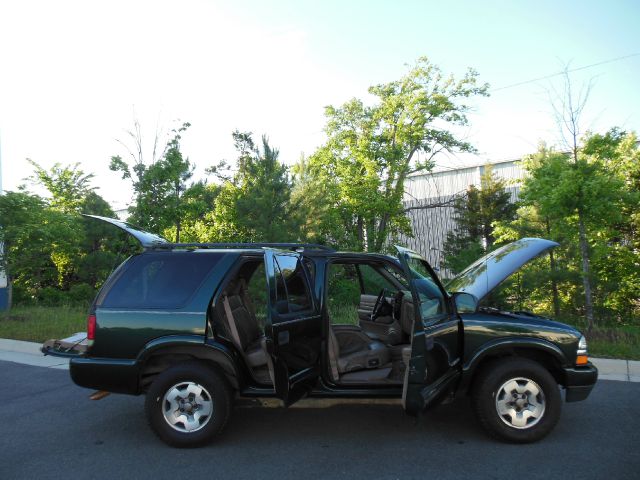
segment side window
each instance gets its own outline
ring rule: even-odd
[[[107,308],[180,308],[190,299],[204,279],[218,261],[219,256],[211,254],[190,252],[166,252],[160,253],[144,254],[136,257],[106,294],[100,305]]]
[[[316,271],[314,262],[311,259],[307,258],[303,258],[303,263],[307,270],[311,289],[313,289],[315,284],[315,279]]]
[[[388,265],[384,265],[383,269],[392,277],[401,284],[404,290],[409,290],[409,285],[404,273],[402,270],[396,269]]]
[[[260,261],[251,275],[247,284],[248,294],[252,302],[256,318],[262,327],[266,324],[268,299],[268,286],[267,286],[265,270],[263,261]]]
[[[358,265],[362,279],[364,293],[368,295],[378,295],[383,288],[390,292],[394,292],[398,289],[375,268],[366,264]]]
[[[310,291],[306,275],[301,263],[297,257],[286,255],[279,255],[276,259],[276,275],[280,274],[277,280],[277,296],[279,305],[281,298],[280,285],[283,284],[288,305],[288,313],[307,310],[311,309],[313,305],[311,299]],[[279,313],[286,313],[281,311],[278,308]]]
[[[353,264],[345,264],[333,263],[328,266],[327,291],[327,305],[332,324],[353,324],[357,325],[359,322],[357,308],[360,302],[361,289],[357,271]]]
[[[419,257],[411,256],[407,256],[407,262],[411,272],[413,283],[417,291],[420,301],[420,309],[421,315],[424,321],[429,322],[435,321],[447,312],[445,297],[434,278],[427,267],[425,261]]]
[[[276,260],[274,267],[275,267],[276,285],[276,311],[281,314],[290,312],[289,311],[286,290],[282,272],[279,266]]]

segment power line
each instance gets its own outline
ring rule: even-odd
[[[519,86],[540,81],[562,75],[566,73],[570,73],[614,62],[638,56],[640,56],[640,52],[631,54],[606,60],[588,65],[566,70],[545,76],[540,77],[516,83],[493,89],[489,90],[492,92],[495,92]]]

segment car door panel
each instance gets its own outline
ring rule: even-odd
[[[451,310],[447,295],[427,263],[415,252],[398,247],[399,258],[410,286],[414,306],[418,304],[419,308],[414,308],[414,322],[412,331],[411,356],[405,375],[403,389],[403,406],[408,413],[416,414],[441,399],[452,387],[459,378],[460,374],[459,368],[461,351],[460,338],[461,323],[456,313]],[[409,265],[417,261],[422,266],[425,277]]]
[[[268,317],[265,332],[267,339],[267,350],[272,359],[274,367],[274,379],[276,395],[288,406],[306,395],[316,384],[320,374],[321,316],[313,300],[306,275],[298,254],[291,252],[282,252],[265,248],[265,265],[269,295]],[[298,292],[293,292],[294,282],[288,285],[284,278],[283,269],[288,275],[297,276],[295,288],[307,290],[305,296]],[[288,268],[281,268],[278,259]]]

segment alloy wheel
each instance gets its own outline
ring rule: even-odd
[[[168,389],[163,399],[162,406],[162,410],[165,421],[175,430],[184,433],[191,433],[201,429],[211,420],[213,409],[213,403],[212,398],[208,391],[202,386],[194,382],[186,381],[176,384]]]
[[[497,391],[495,398],[495,402],[496,410],[501,420],[510,427],[518,429],[527,429],[532,427],[538,423],[542,418],[545,412],[545,397],[544,393],[537,383],[530,379],[522,377],[518,377],[507,380]]]

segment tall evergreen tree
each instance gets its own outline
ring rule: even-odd
[[[232,135],[238,152],[237,170],[234,176],[226,181],[216,199],[215,207],[209,218],[212,226],[208,234],[208,240],[249,242],[254,241],[272,242],[277,241],[298,240],[298,235],[295,226],[295,220],[290,202],[292,186],[287,167],[278,161],[279,151],[270,145],[266,136],[262,136],[262,147],[255,146],[251,132],[240,132],[236,130]]]
[[[454,217],[456,221],[456,229],[448,234],[444,247],[445,267],[453,273],[458,273],[480,256],[492,250],[495,242],[494,227],[494,222],[512,220],[516,212],[516,206],[511,200],[511,195],[505,188],[505,182],[496,176],[488,164],[484,173],[481,177],[480,188],[471,185],[464,196],[457,199],[454,204]]]

